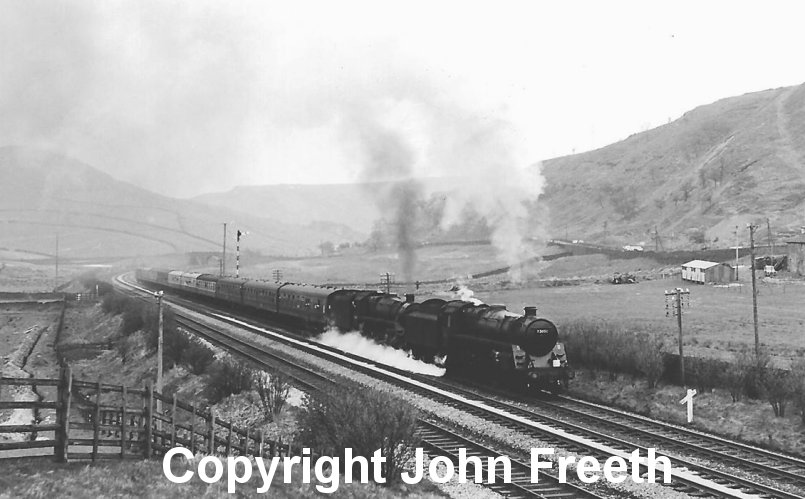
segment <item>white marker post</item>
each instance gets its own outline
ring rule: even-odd
[[[692,422],[693,414],[693,398],[698,392],[694,389],[687,389],[687,395],[680,401],[680,405],[681,404],[687,403],[687,422],[690,423]]]

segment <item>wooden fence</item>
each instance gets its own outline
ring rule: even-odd
[[[212,409],[198,408],[194,399],[190,404],[156,392],[150,383],[139,389],[74,379],[69,368],[64,368],[59,379],[13,378],[0,378],[0,410],[31,410],[34,424],[12,424],[0,425],[0,435],[12,433],[25,435],[25,439],[18,441],[0,441],[0,458],[3,451],[52,448],[56,461],[89,460],[124,458],[149,458],[159,456],[175,445],[188,448],[194,453],[233,455],[252,455],[264,457],[291,455],[291,446],[274,441],[266,441],[262,433],[238,427],[217,417]],[[40,400],[30,401],[8,400],[14,387],[29,386]]]

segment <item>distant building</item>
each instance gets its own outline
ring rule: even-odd
[[[787,241],[786,241],[788,261],[788,269],[793,272],[799,275],[805,275],[805,235],[801,235]]]
[[[736,281],[736,269],[727,263],[721,263],[698,260],[693,260],[682,265],[682,280],[700,283],[720,283]]]

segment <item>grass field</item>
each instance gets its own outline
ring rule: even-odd
[[[683,309],[683,334],[686,354],[691,354],[723,357],[744,347],[754,345],[751,285],[726,288],[684,283],[678,278],[643,281],[633,285],[620,285],[583,283],[577,286],[543,287],[524,289],[511,289],[477,292],[475,296],[486,302],[505,303],[512,311],[521,311],[524,305],[537,305],[538,315],[551,319],[561,328],[562,323],[579,319],[604,321],[627,330],[638,329],[667,334],[675,338],[679,332],[676,317],[667,317],[664,291],[679,287],[690,288],[690,308]],[[781,360],[805,352],[805,282],[782,284],[761,283],[758,300],[759,334],[762,345],[766,346],[774,356]]]

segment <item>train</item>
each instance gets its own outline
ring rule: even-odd
[[[557,392],[565,390],[573,375],[563,343],[559,342],[557,326],[549,320],[537,317],[535,307],[525,307],[523,314],[512,313],[502,305],[490,305],[462,300],[446,300],[434,297],[418,303],[412,294],[400,296],[375,290],[339,288],[327,286],[221,276],[187,271],[146,268],[136,270],[136,279],[144,285],[211,300],[220,304],[245,307],[267,313],[268,318],[290,320],[315,334],[334,327],[343,332],[357,331],[383,344],[408,351],[413,357],[445,367],[447,375],[470,376],[483,376],[487,382]]]

